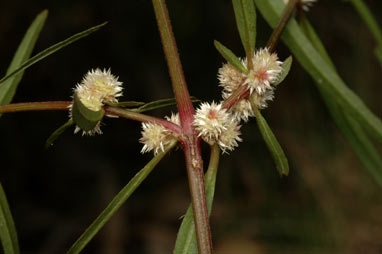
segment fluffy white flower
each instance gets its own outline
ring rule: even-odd
[[[107,103],[113,103],[118,102],[117,96],[118,97],[122,96],[122,82],[119,82],[117,77],[111,74],[110,69],[108,70],[104,69],[102,72],[99,68],[89,71],[84,77],[82,81],[74,87],[74,92],[78,97],[83,105],[89,109],[93,111],[98,111]],[[83,135],[88,134],[86,135],[102,134],[102,131],[100,129],[100,123],[99,121],[94,129],[89,131],[83,131]],[[72,105],[70,105],[69,115],[72,119]],[[76,133],[82,129],[78,126],[76,126],[75,133]]]
[[[309,11],[309,8],[312,7],[313,3],[314,3],[318,0],[299,0],[302,7],[304,11]],[[289,1],[290,0],[284,0],[285,5],[287,5]]]
[[[155,156],[159,152],[164,150],[165,147],[170,143],[172,139],[175,135],[172,131],[167,129],[163,126],[158,124],[150,123],[142,123],[142,133],[141,131],[142,136],[139,141],[144,145],[141,151],[143,153],[153,151]],[[166,116],[165,118],[169,121],[178,125],[180,124],[179,116],[177,112],[176,114],[171,114],[171,117]]]
[[[211,104],[205,102],[200,105],[195,114],[193,123],[197,132],[199,133],[198,135],[202,137],[206,142],[213,145],[223,131],[226,130],[226,123],[230,118],[230,114],[224,109],[222,109],[222,104],[218,104],[214,102]]]
[[[269,53],[268,49],[264,48],[257,51],[254,55],[252,59],[253,65],[253,69],[249,70],[249,72],[244,83],[249,87],[251,95],[255,91],[260,95],[264,94],[267,89],[273,89],[272,84],[278,80],[282,70],[281,66],[282,62],[278,60],[277,54],[273,53]]]
[[[241,126],[237,124],[237,121],[233,118],[231,118],[226,125],[226,130],[222,132],[217,142],[223,153],[227,153],[227,149],[229,151],[235,150],[233,149],[238,146],[238,142],[240,142],[243,140],[238,136],[242,133],[240,133],[240,128]]]
[[[229,112],[222,108],[222,104],[218,104],[214,102],[210,103],[202,103],[196,111],[194,118],[193,124],[198,134],[203,140],[211,145],[217,143],[224,153],[227,149],[231,151],[238,145],[236,141],[241,141],[238,122],[236,120]]]

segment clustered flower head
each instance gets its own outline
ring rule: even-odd
[[[74,92],[78,97],[82,104],[89,109],[93,111],[97,111],[101,110],[103,106],[107,103],[114,103],[118,102],[117,96],[118,97],[122,96],[122,82],[119,82],[117,77],[111,74],[110,69],[108,70],[104,69],[103,71],[98,68],[94,70],[91,70],[86,74],[81,82],[74,87]],[[100,127],[100,120],[94,129],[87,131],[83,131],[82,135],[94,135],[95,133],[102,134]],[[76,126],[75,133],[79,132],[82,129],[78,126]],[[72,119],[72,105],[69,106],[70,109],[69,114]]]
[[[143,149],[142,147],[141,153],[153,151],[156,156],[160,151],[164,151],[165,147],[169,144],[175,135],[172,131],[167,129],[163,126],[155,123],[142,123],[142,136],[139,141],[144,144]],[[171,117],[164,117],[169,121],[175,124],[180,125],[179,114],[172,114]]]
[[[229,63],[224,64],[218,71],[218,77],[220,84],[223,88],[222,97],[226,99],[231,96],[233,92],[241,86],[244,85],[248,86],[250,93],[249,98],[240,100],[231,108],[231,112],[238,121],[243,120],[246,122],[251,117],[255,115],[250,101],[252,100],[259,109],[263,109],[267,107],[267,101],[274,99],[274,86],[272,86],[279,78],[282,71],[281,63],[275,53],[269,53],[268,49],[264,48],[255,52],[252,59],[253,69],[248,70],[248,74],[244,74]],[[247,66],[247,60],[245,59],[241,61],[246,68]]]
[[[240,137],[240,126],[234,117],[228,112],[222,108],[222,104],[218,104],[214,102],[210,103],[202,103],[195,113],[193,124],[198,134],[203,140],[211,145],[217,143],[223,152],[224,154],[227,150],[231,151],[238,146],[238,141],[242,141]]]
[[[313,3],[314,3],[318,0],[299,0],[299,1],[301,5],[303,10],[305,11],[309,11],[309,8],[312,7]],[[288,4],[289,0],[284,0],[284,3],[287,4]]]

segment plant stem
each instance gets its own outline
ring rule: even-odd
[[[4,105],[0,105],[0,113],[20,112],[25,111],[35,111],[56,110],[68,110],[69,104],[70,106],[72,102],[68,101],[50,101],[46,102],[39,102],[17,103]]]
[[[156,18],[159,29],[163,47],[167,62],[172,83],[173,90],[176,98],[180,119],[183,131],[182,143],[185,153],[189,184],[193,207],[199,253],[204,254],[212,253],[212,244],[211,237],[205,192],[203,173],[203,162],[201,157],[200,144],[200,140],[197,136],[192,125],[194,113],[194,111],[183,72],[182,66],[179,57],[175,39],[172,30],[171,24],[165,2],[164,0],[152,0]]]
[[[196,236],[198,245],[198,249],[200,254],[208,254],[212,253],[212,244],[207,205],[205,193],[204,181],[203,172],[203,162],[201,157],[200,148],[200,139],[194,136],[189,136],[189,138],[182,141],[185,143],[184,148],[186,159],[187,170],[189,182],[189,186],[192,199],[193,213],[196,231]]]
[[[171,77],[173,90],[176,98],[181,124],[185,133],[189,134],[193,133],[192,123],[193,119],[194,111],[184,76],[183,71],[178,52],[175,39],[173,33],[172,28],[167,9],[166,5],[164,0],[152,0],[153,5],[158,26],[166,59],[168,64],[170,77]]]
[[[268,41],[267,46],[269,52],[273,52],[280,38],[282,33],[292,14],[299,0],[290,0],[285,8],[280,20],[276,27],[273,31]]]
[[[138,121],[143,122],[155,123],[163,126],[168,129],[173,131],[178,134],[182,134],[182,129],[178,125],[164,119],[151,116],[139,113],[126,109],[119,108],[119,107],[106,106],[104,107],[106,115],[107,114],[122,117],[129,119]]]
[[[223,103],[222,107],[228,110],[232,107],[240,100],[249,96],[249,91],[248,86],[244,85],[240,85],[232,94],[232,95],[227,98]]]

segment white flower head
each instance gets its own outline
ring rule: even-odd
[[[206,142],[210,144],[214,144],[216,140],[217,140],[219,136],[226,128],[225,124],[229,120],[230,116],[226,109],[222,109],[222,104],[218,104],[214,102],[210,104],[205,102],[200,105],[195,114],[193,123],[197,132],[199,133],[198,135],[202,137]]]
[[[211,145],[217,143],[220,147],[224,153],[227,149],[231,151],[238,145],[237,142],[242,140],[239,138],[240,133],[239,131],[240,127],[235,118],[228,112],[222,108],[222,103],[218,104],[214,102],[210,103],[202,103],[196,111],[194,118],[193,124],[198,134],[203,140]]]
[[[299,4],[301,4],[303,10],[307,12],[308,10],[309,12],[309,8],[313,6],[313,2],[314,3],[318,0],[299,0]],[[289,1],[290,0],[284,0],[285,5],[287,5]]]
[[[228,153],[227,150],[229,151],[233,151],[236,146],[237,148],[239,142],[243,141],[242,140],[239,136],[241,134],[240,131],[240,127],[241,127],[234,118],[231,118],[226,125],[226,130],[222,132],[218,140],[218,144],[221,149],[223,153]]]
[[[118,102],[117,96],[118,97],[122,96],[122,82],[119,82],[117,77],[111,74],[110,69],[108,70],[104,69],[103,71],[98,68],[94,70],[91,70],[86,74],[81,82],[74,87],[74,92],[78,97],[82,104],[89,109],[93,111],[97,111],[101,110],[103,106],[107,103],[114,103]],[[83,131],[83,135],[88,134],[86,135],[102,134],[102,131],[100,129],[100,121],[93,130],[87,131]],[[72,119],[72,103],[69,107],[69,115]],[[80,130],[80,126],[76,126],[75,133],[76,133]]]
[[[223,87],[223,93],[227,93],[231,94],[234,91],[240,86],[244,84],[246,78],[245,74],[240,71],[234,67],[234,66],[229,63],[225,63],[218,71],[218,79],[221,87]]]
[[[141,151],[143,153],[153,151],[155,156],[159,151],[163,152],[166,146],[171,142],[172,138],[176,135],[172,131],[167,129],[163,126],[158,124],[152,123],[142,123],[142,133],[141,131],[142,136],[139,141],[144,145]],[[172,112],[171,117],[166,116],[165,119],[175,124],[180,125],[180,122],[178,113],[174,114]]]
[[[264,48],[257,51],[254,55],[252,59],[253,65],[253,69],[249,70],[249,72],[246,78],[245,83],[249,87],[251,95],[255,91],[260,95],[264,94],[267,89],[274,89],[271,85],[277,81],[282,71],[282,67],[281,66],[282,62],[278,60],[277,54],[273,53],[269,53],[268,49]]]

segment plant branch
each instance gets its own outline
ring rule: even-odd
[[[200,139],[195,136],[189,136],[183,140],[184,144],[184,150],[186,158],[187,172],[188,173],[189,185],[192,201],[194,219],[196,230],[196,236],[198,245],[199,253],[202,254],[212,254],[212,244],[208,213],[207,204],[206,200],[204,183],[203,170],[203,162],[201,157],[200,148]]]
[[[182,133],[180,126],[164,119],[151,116],[132,111],[132,110],[125,109],[117,107],[107,106],[105,106],[104,109],[106,114],[109,115],[117,116],[125,118],[142,122],[146,122],[158,124],[163,126],[168,129],[173,131],[178,134]]]
[[[169,73],[172,81],[172,85],[174,93],[176,98],[181,124],[184,130],[184,134],[189,134],[193,133],[192,123],[193,119],[194,111],[184,76],[183,71],[178,52],[171,24],[165,2],[164,0],[152,0],[153,5],[158,26],[160,33],[161,38],[164,51],[169,69]]]
[[[0,105],[0,113],[22,112],[25,111],[35,111],[56,110],[68,110],[69,105],[71,105],[72,101],[50,101],[46,102],[37,102],[17,103],[4,105]]]
[[[278,24],[277,25],[273,31],[268,41],[267,46],[269,52],[273,52],[278,42],[285,27],[293,13],[299,0],[289,0],[288,4],[287,4],[281,17]]]

